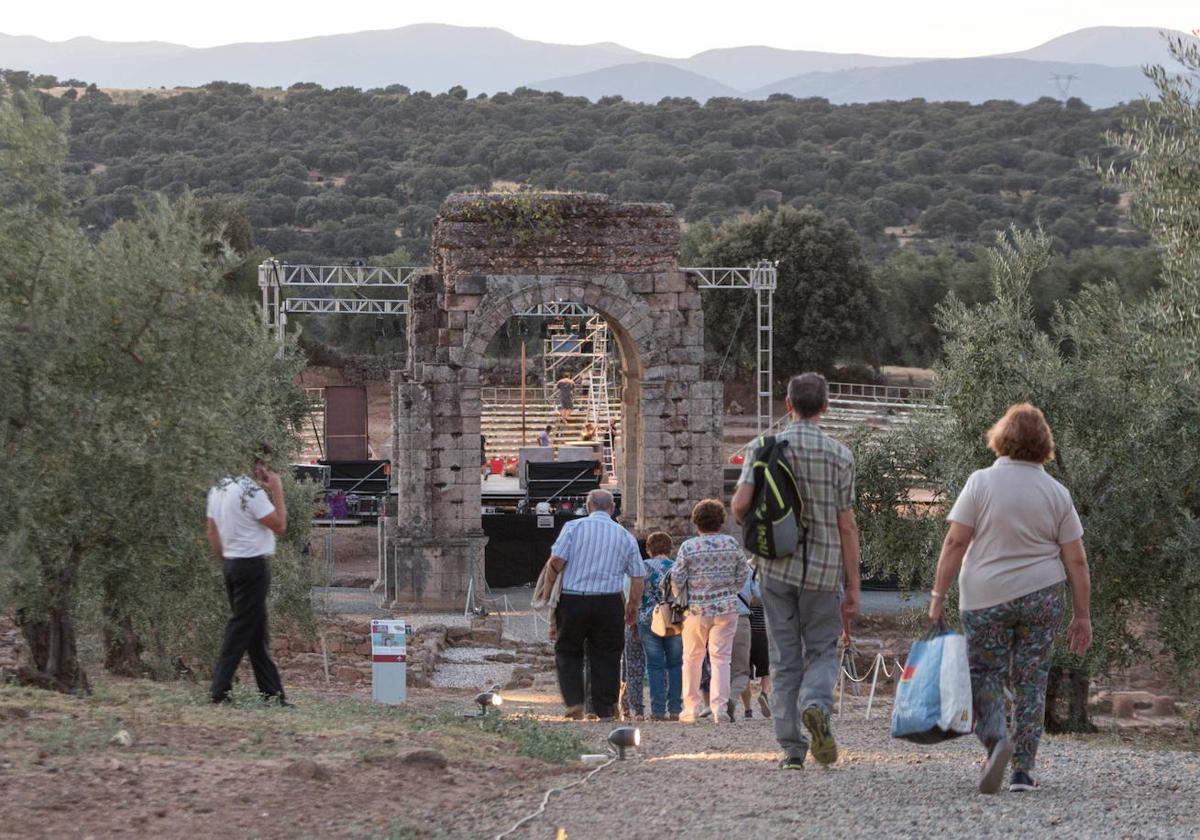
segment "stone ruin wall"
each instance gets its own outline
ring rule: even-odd
[[[541,302],[570,301],[587,304],[607,317],[621,351],[625,381],[621,424],[625,467],[621,477],[624,523],[641,535],[660,528],[681,536],[690,533],[689,511],[698,499],[721,496],[721,384],[702,380],[703,316],[697,283],[678,268],[679,226],[671,207],[659,204],[621,204],[595,194],[518,195],[458,195],[446,200],[433,227],[434,271],[415,280],[411,289],[408,369],[393,374],[395,483],[400,498],[387,573],[385,603],[425,609],[461,608],[470,582],[482,586],[484,538],[480,527],[480,364],[489,342],[510,316]]]

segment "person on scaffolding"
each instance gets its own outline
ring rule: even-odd
[[[569,422],[571,417],[574,406],[573,400],[574,394],[574,380],[569,377],[564,377],[556,382],[559,417],[561,422]]]

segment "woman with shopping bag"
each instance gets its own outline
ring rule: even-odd
[[[959,608],[967,643],[977,735],[988,753],[979,786],[982,793],[996,793],[1001,787],[1010,758],[1013,769],[1009,790],[1030,791],[1038,787],[1032,775],[1044,718],[1046,689],[1055,637],[1065,610],[1065,579],[1069,584],[1073,614],[1066,635],[1070,651],[1080,656],[1091,646],[1090,575],[1082,538],[1084,531],[1068,490],[1046,472],[1043,465],[1054,458],[1054,438],[1041,410],[1029,404],[1013,405],[988,433],[988,445],[998,457],[992,466],[972,473],[947,517],[950,524],[939,557],[929,611],[930,618],[939,624],[944,618],[946,593],[957,576],[959,584]],[[1014,713],[1012,733],[1008,732],[1004,688],[1011,675]]]

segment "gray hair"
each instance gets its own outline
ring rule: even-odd
[[[793,376],[788,384],[787,395],[793,409],[797,413],[803,418],[810,418],[816,416],[824,407],[828,400],[828,389],[825,377],[818,373],[809,372]]]
[[[615,505],[614,498],[611,492],[603,489],[593,489],[588,493],[586,501],[590,510],[600,511],[610,513],[614,510]]]

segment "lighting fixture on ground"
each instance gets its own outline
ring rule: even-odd
[[[480,706],[480,716],[486,716],[489,708],[501,706],[503,701],[499,692],[495,690],[488,691],[479,693],[475,698],[475,703]]]
[[[607,739],[611,745],[617,748],[619,760],[625,760],[625,749],[637,747],[640,743],[640,730],[635,727],[620,727],[611,731]]]

